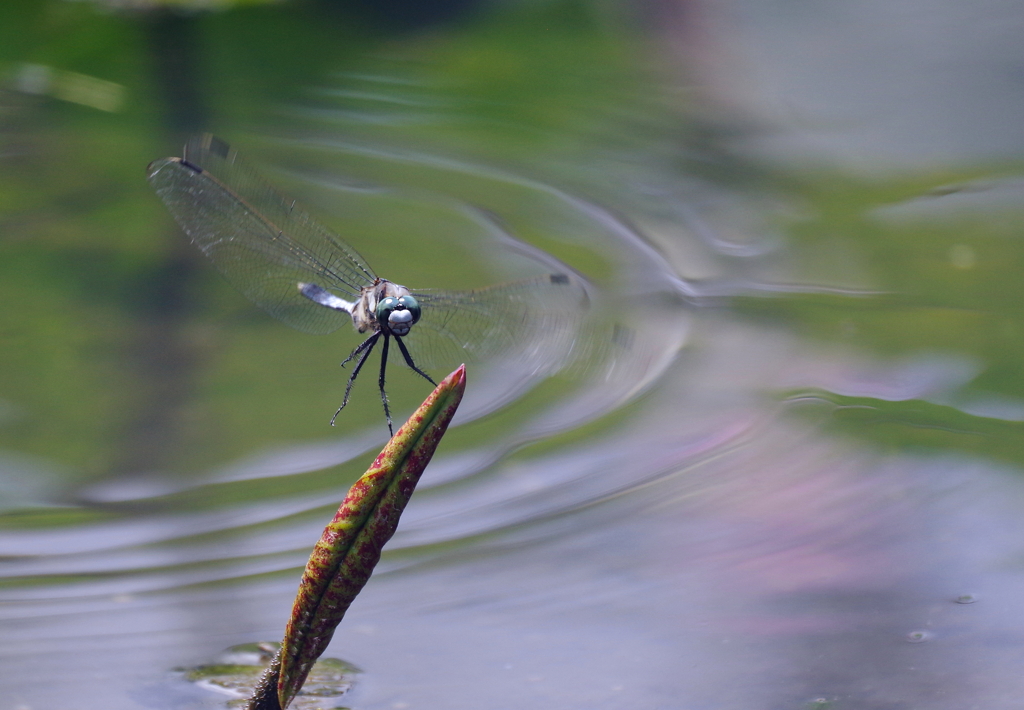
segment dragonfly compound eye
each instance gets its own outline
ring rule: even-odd
[[[412,315],[411,325],[417,323],[421,315],[421,308],[417,300],[412,295],[406,295],[399,298],[398,301],[400,305],[405,307]]]
[[[388,321],[392,313],[399,305],[399,299],[392,297],[388,297],[378,301],[376,308],[376,317],[378,321],[382,323]]]

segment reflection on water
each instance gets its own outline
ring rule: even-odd
[[[299,197],[385,274],[401,283],[469,290],[566,266],[586,282],[591,308],[558,360],[492,356],[470,369],[465,401],[372,580],[342,623],[328,653],[364,670],[343,702],[354,708],[505,708],[1011,707],[1019,695],[1020,591],[1021,425],[1020,169],[981,167],[852,178],[840,169],[786,169],[752,160],[726,123],[700,127],[667,78],[644,75],[607,25],[534,10],[501,22],[393,40],[386,50],[321,59],[330,69],[302,75],[302,96],[251,115],[224,97],[228,133],[289,194]],[[363,471],[385,437],[372,381],[358,384],[344,427],[327,427],[347,373],[335,367],[357,340],[348,330],[318,339],[275,324],[206,272],[144,184],[142,166],[174,146],[126,136],[153,129],[135,115],[103,151],[88,150],[89,137],[118,131],[74,115],[60,129],[22,125],[7,132],[32,150],[0,152],[0,219],[5,227],[2,326],[0,581],[3,710],[8,707],[214,708],[224,703],[172,671],[213,663],[224,648],[280,637],[307,553],[350,483]],[[304,17],[279,8],[258,10],[227,29],[217,15],[195,20],[236,52],[211,62],[211,77],[253,76],[238,62],[248,39]],[[408,412],[421,398],[414,374],[394,372],[393,411]],[[287,130],[242,128],[272,123],[271,112],[287,114]],[[25,103],[19,110],[50,117],[55,107]]]

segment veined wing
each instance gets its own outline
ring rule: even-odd
[[[272,187],[240,160],[227,143],[204,133],[189,140],[183,158],[168,158],[151,163],[147,170],[149,180],[180,226],[212,261],[234,287],[273,316],[302,331],[319,334],[332,332],[350,320],[343,313],[320,306],[299,294],[298,283],[313,282],[351,301],[358,300],[362,286],[372,284],[376,276],[355,250]]]
[[[503,355],[524,363],[548,363],[557,367],[564,365],[579,337],[581,324],[589,305],[589,297],[584,283],[577,277],[567,274],[551,274],[541,277],[465,292],[422,291],[414,293],[422,308],[422,317],[405,339],[416,362],[424,367],[453,367],[464,360],[477,360]]]

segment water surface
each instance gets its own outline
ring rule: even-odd
[[[1021,13],[990,5],[933,9],[946,23],[914,24],[922,8],[900,3],[906,22],[860,2],[857,18],[756,12],[740,2],[637,8],[567,3],[483,6],[410,29],[342,9],[284,4],[167,15],[58,2],[5,6],[0,23],[4,85],[0,89],[0,363],[0,689],[0,708],[221,708],[227,699],[174,671],[213,662],[229,646],[280,639],[303,564],[324,523],[387,438],[373,376],[359,382],[335,429],[328,425],[348,377],[337,365],[358,341],[353,331],[310,337],[273,320],[234,292],[179,232],[143,177],[148,161],[177,153],[187,131],[214,130],[356,247],[383,276],[414,287],[466,289],[568,268],[587,284],[590,304],[567,350],[470,363],[468,396],[373,578],[340,627],[328,653],[362,670],[344,701],[351,708],[1013,708],[1021,693],[1022,482],[1021,141],[1003,127],[1021,87],[971,81],[1019,60],[1017,45],[999,40]],[[430,387],[396,362],[388,381],[397,422],[420,402]],[[930,109],[937,95],[971,85],[979,123]],[[929,48],[927,55],[900,50],[903,31]],[[879,111],[833,98],[861,95]],[[777,77],[752,90],[740,77]],[[853,43],[872,61],[849,58]]]

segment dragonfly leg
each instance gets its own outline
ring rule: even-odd
[[[383,333],[384,340],[382,348],[380,372],[379,377],[379,386],[384,410],[390,434],[394,435],[389,409],[388,401],[385,389],[386,369],[389,351],[389,344],[390,338],[387,333]]]
[[[399,336],[395,336],[398,345],[401,351],[407,365],[414,371],[423,377],[434,386],[437,387],[437,383],[428,375],[417,367],[414,362],[405,344]]]
[[[365,349],[369,347],[371,350],[380,334],[379,332],[370,336],[354,349],[346,359],[342,361],[341,365],[342,367],[361,353]],[[365,359],[365,354],[360,360],[360,367],[361,365],[361,361]]]
[[[372,351],[381,334],[382,333],[378,332],[372,335],[364,341],[343,361],[342,366],[358,354],[362,352],[353,371],[348,380],[342,404],[335,413],[330,423],[334,427],[336,418],[348,403],[351,389],[363,365]]]

